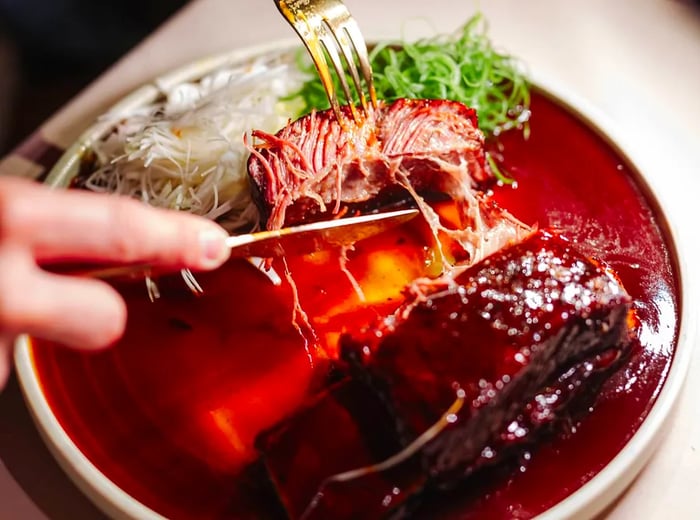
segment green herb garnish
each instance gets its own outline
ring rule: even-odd
[[[488,26],[480,13],[470,19],[456,34],[425,39],[414,42],[381,43],[371,50],[370,56],[378,99],[391,101],[401,98],[447,99],[459,101],[475,109],[479,119],[479,126],[486,135],[496,135],[505,130],[519,126],[527,131],[530,99],[529,87],[518,61],[514,58],[495,49],[488,36]],[[325,109],[330,107],[322,86],[310,61],[300,58],[299,65],[302,70],[313,75],[292,98],[301,98],[304,107],[299,114],[307,113],[312,109]]]

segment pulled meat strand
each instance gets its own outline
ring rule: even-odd
[[[475,111],[458,102],[441,100],[416,100],[402,99],[388,105],[382,103],[359,123],[349,118],[340,125],[332,111],[314,112],[288,125],[274,136],[260,131],[252,132],[258,143],[253,147],[248,167],[256,198],[269,230],[308,221],[335,217],[342,211],[366,212],[387,204],[413,202],[419,207],[431,228],[445,268],[451,267],[439,238],[440,234],[459,244],[466,254],[470,265],[506,245],[523,239],[532,230],[497,205],[480,189],[494,180],[485,159],[484,136],[478,128]],[[424,198],[446,197],[456,201],[462,219],[458,230],[444,227]]]

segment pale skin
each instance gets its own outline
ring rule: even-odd
[[[0,178],[0,391],[9,377],[14,341],[18,335],[26,333],[39,338],[56,341],[69,347],[88,350],[104,348],[114,344],[123,334],[127,316],[125,303],[117,291],[104,281],[51,273],[39,266],[64,261],[92,261],[127,264],[144,262],[169,269],[190,268],[197,271],[216,269],[228,258],[229,252],[225,244],[226,232],[211,221],[183,213],[152,208],[140,202],[122,197],[71,190],[56,190],[22,179]]]

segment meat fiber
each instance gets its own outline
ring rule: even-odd
[[[598,385],[617,367],[631,345],[630,328],[631,300],[617,279],[601,264],[581,255],[565,239],[540,230],[521,243],[493,255],[449,281],[420,287],[399,311],[365,333],[341,338],[341,355],[347,363],[348,384],[363,386],[357,399],[371,414],[371,420],[342,404],[331,392],[305,410],[303,420],[293,418],[261,437],[259,445],[272,483],[291,517],[380,518],[414,505],[425,491],[451,489],[485,466],[499,463],[525,443],[534,442],[540,433],[575,412],[576,403],[593,399]],[[399,446],[390,464],[372,467],[386,458],[368,447],[371,438],[385,438],[384,446]],[[292,439],[303,459],[280,456],[281,448]],[[316,461],[312,471],[303,460]],[[304,482],[303,493],[293,482]]]
[[[256,143],[251,149],[248,170],[255,199],[268,230],[354,212],[366,212],[397,203],[418,204],[430,224],[437,243],[440,230],[459,243],[472,263],[508,244],[520,240],[530,229],[496,205],[481,189],[495,179],[487,166],[483,133],[478,129],[476,112],[457,101],[402,99],[388,105],[382,104],[358,124],[348,116],[339,123],[333,111],[314,112],[288,125],[274,136],[260,131],[253,132]],[[459,230],[448,230],[442,226],[438,217],[424,199],[446,199],[455,200],[461,220]]]
[[[449,101],[403,99],[374,110],[359,124],[348,117],[340,124],[331,110],[311,113],[287,126],[274,136],[258,131],[252,135],[261,141],[256,145],[248,165],[249,174],[269,228],[277,228],[307,220],[317,214],[338,213],[341,207],[367,205],[381,194],[383,203],[408,195],[401,185],[407,177],[418,192],[455,193],[454,182],[470,186],[488,179],[490,174],[486,166],[483,146],[484,136],[478,128],[475,111],[460,103]]]

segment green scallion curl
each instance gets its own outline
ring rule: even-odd
[[[413,42],[385,42],[377,45],[369,52],[374,75],[374,80],[378,98],[389,102],[401,98],[447,99],[459,101],[475,109],[479,119],[479,126],[488,137],[512,128],[521,128],[527,135],[530,99],[529,86],[517,60],[511,56],[496,50],[488,36],[488,26],[480,13],[471,18],[457,33],[449,36],[440,36]],[[321,110],[329,108],[328,100],[312,64],[303,54],[298,61],[300,69],[310,74],[310,78],[299,91],[289,98],[301,100],[300,116],[314,109]],[[337,91],[341,92],[338,80],[334,77]]]

